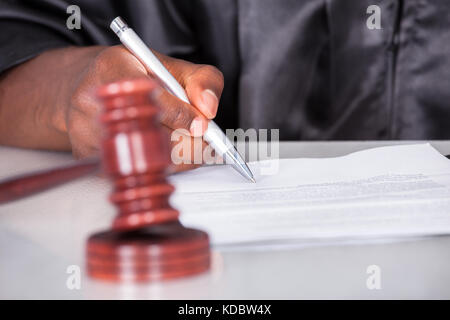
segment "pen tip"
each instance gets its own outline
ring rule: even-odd
[[[224,157],[227,162],[228,160],[230,164],[232,164],[235,169],[244,177],[245,177],[251,181],[251,182],[256,183],[256,181],[251,171],[244,160],[242,158],[235,148],[234,150],[229,150],[226,152]]]

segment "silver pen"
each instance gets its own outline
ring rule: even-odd
[[[151,71],[152,75],[158,78],[164,85],[169,92],[183,101],[190,104],[189,100],[184,89],[146,45],[142,40],[125,22],[121,17],[117,17],[112,22],[110,26],[119,38],[123,45],[142,63]],[[245,162],[232,143],[214,121],[210,120],[203,137],[219,155],[223,157],[225,163],[230,164],[243,176],[253,182],[256,182],[252,173]]]

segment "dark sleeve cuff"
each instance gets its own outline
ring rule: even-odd
[[[50,49],[58,48],[73,45],[71,42],[60,37],[56,34],[52,34],[52,30],[46,28],[32,23],[14,21],[2,20],[0,23],[0,30],[8,30],[8,32],[0,33],[0,73],[1,73],[15,66],[35,57],[41,53]]]

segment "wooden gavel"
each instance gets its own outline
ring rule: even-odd
[[[109,177],[113,185],[110,201],[118,208],[118,213],[113,222],[112,229],[92,235],[87,241],[87,272],[93,278],[115,281],[144,281],[173,278],[199,273],[208,270],[210,266],[210,248],[208,235],[202,231],[186,228],[179,223],[179,212],[170,206],[169,199],[175,188],[166,181],[167,171],[171,163],[168,140],[158,121],[159,110],[155,95],[157,84],[148,78],[113,83],[103,86],[96,92],[104,107],[99,120],[103,130],[101,142],[101,159],[90,159],[81,161],[74,165],[10,179],[0,183],[0,203],[6,203],[50,188],[74,179],[100,170]]]

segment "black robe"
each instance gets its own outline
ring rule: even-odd
[[[217,119],[222,128],[280,129],[280,139],[286,140],[438,139],[450,139],[450,1],[445,0],[140,0],[0,0],[0,73],[51,48],[70,46],[111,45],[120,43],[108,26],[112,19],[120,14],[150,47],[166,54],[196,62],[216,65],[224,74],[226,84]],[[79,5],[82,15],[81,30],[70,30],[66,27],[67,7],[72,4]],[[371,15],[366,9],[371,5],[378,5],[381,10],[381,29],[368,29],[367,20]]]

